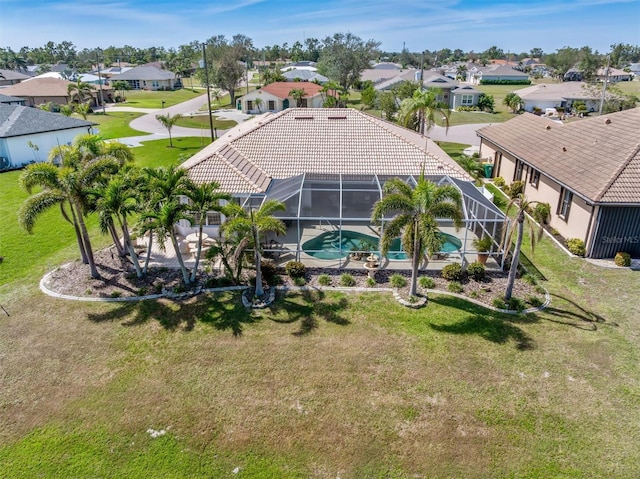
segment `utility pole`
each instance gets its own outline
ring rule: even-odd
[[[605,75],[603,84],[603,88],[600,101],[599,111],[599,115],[602,115],[604,102],[605,101],[608,79],[609,71],[610,55],[608,55],[607,58],[607,64],[605,70]]]
[[[209,86],[208,68],[206,54],[206,44],[202,43],[203,62],[205,73],[205,78],[207,93],[207,99],[209,120],[210,132],[212,142],[215,140],[213,124],[211,108],[210,85]]]
[[[100,97],[103,113],[103,114],[107,114],[106,113],[104,102],[102,83],[101,76],[101,72],[98,54],[98,50],[96,48],[96,59],[98,74],[100,90]]]

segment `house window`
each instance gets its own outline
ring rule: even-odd
[[[221,223],[221,216],[219,212],[210,212],[212,211],[206,213],[206,224],[209,226],[213,226],[220,225]]]
[[[140,84],[139,80],[130,80],[130,82],[132,85],[132,89],[140,89]]]
[[[561,190],[559,204],[558,203],[557,215],[564,220],[568,219],[570,209],[572,201],[572,192],[564,187]]]
[[[152,83],[153,88],[159,88],[159,82],[157,80],[153,80]]]
[[[516,166],[514,174],[513,181],[521,181],[523,173],[524,165],[520,160],[516,160]]]
[[[473,105],[473,95],[462,95],[462,105]]]
[[[532,168],[529,175],[529,182],[534,188],[538,188],[540,177],[540,171],[537,170]]]
[[[251,100],[247,100],[247,110],[249,111],[253,110],[253,101]]]
[[[276,109],[275,105],[275,101],[273,100],[269,100],[268,103],[268,110],[272,111]]]

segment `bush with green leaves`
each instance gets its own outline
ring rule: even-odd
[[[390,278],[390,283],[393,288],[401,288],[407,285],[407,279],[403,276],[399,274],[395,273],[397,274],[393,274]]]
[[[498,309],[507,309],[507,307],[505,303],[504,298],[498,297],[494,298],[492,301],[493,308],[494,307]]]
[[[629,267],[631,264],[631,256],[629,253],[623,252],[617,252],[614,258],[614,263],[618,266],[625,267]]]
[[[494,179],[494,185],[498,187],[498,188],[502,188],[504,187],[506,183],[503,177],[499,176],[495,178]]]
[[[276,284],[277,271],[277,267],[274,260],[270,259],[263,258],[261,261],[261,270],[263,279],[266,283],[271,285]]]
[[[477,107],[482,111],[493,113],[495,106],[495,101],[493,95],[482,93],[478,96]]]
[[[545,295],[546,294],[546,290],[543,286],[539,285],[536,285],[534,289],[535,292],[539,294]]]
[[[464,289],[461,283],[457,281],[451,281],[448,285],[447,287],[448,291],[449,291],[453,293],[461,293],[465,290]]]
[[[577,256],[585,256],[586,252],[586,247],[584,241],[578,238],[571,238],[566,241],[568,250],[573,254]]]
[[[520,312],[524,311],[526,308],[526,304],[522,299],[514,297],[511,297],[507,303],[508,309]]]
[[[306,285],[306,279],[303,277],[299,276],[293,278],[293,282],[295,286],[301,287]]]
[[[351,274],[347,273],[343,273],[340,277],[340,283],[342,286],[349,287],[355,286],[356,282],[355,278]]]
[[[332,284],[332,278],[327,274],[321,274],[318,278],[318,283],[322,286],[331,286]]]
[[[544,302],[539,296],[531,295],[527,297],[527,302],[534,307],[541,307]]]
[[[444,279],[451,281],[461,281],[463,276],[462,266],[458,263],[453,263],[447,265],[442,269],[441,274]]]
[[[467,272],[470,277],[474,280],[478,282],[483,281],[486,276],[486,267],[481,263],[476,261],[469,264],[467,268]]]
[[[544,225],[548,224],[548,221],[550,217],[551,211],[551,207],[549,203],[537,203],[533,210],[532,215],[535,221],[540,224]]]
[[[534,274],[530,273],[527,273],[523,275],[521,279],[526,283],[533,286],[537,285],[539,280],[538,276]]]
[[[432,289],[434,288],[436,284],[434,279],[428,276],[423,276],[419,278],[418,282],[420,286],[426,289]]]
[[[306,270],[304,264],[298,261],[290,261],[286,264],[285,269],[288,275],[292,278],[304,277]]]
[[[505,192],[507,193],[510,198],[515,199],[520,195],[524,193],[525,183],[519,180],[512,182],[509,186],[504,188]]]
[[[374,278],[368,277],[365,282],[365,285],[370,288],[374,287],[378,284],[377,283]]]

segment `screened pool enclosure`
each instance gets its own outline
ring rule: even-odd
[[[273,179],[265,194],[252,194],[242,200],[245,207],[258,208],[267,198],[284,202],[287,210],[278,212],[274,215],[284,221],[287,226],[287,233],[283,236],[270,235],[263,239],[262,247],[266,255],[281,263],[295,258],[309,266],[354,267],[353,259],[370,254],[379,255],[379,239],[387,223],[394,215],[385,218],[378,224],[372,224],[371,215],[373,204],[381,198],[385,181],[399,176],[379,175],[328,174],[308,173],[284,179]],[[488,235],[494,239],[490,254],[493,267],[502,267],[503,255],[499,248],[505,216],[484,193],[471,183],[445,176],[426,178],[437,184],[449,184],[458,188],[463,199],[463,227],[457,232],[450,220],[438,220],[443,240],[442,251],[432,257],[430,263],[440,261],[465,263],[475,261],[477,252],[472,246],[473,239]],[[410,267],[407,256],[402,250],[399,237],[394,242],[386,258],[381,259],[381,268],[404,269]],[[400,178],[411,186],[416,186],[416,177],[409,175]]]

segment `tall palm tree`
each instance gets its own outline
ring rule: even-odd
[[[288,96],[294,99],[296,103],[296,107],[302,107],[302,100],[307,94],[305,90],[301,88],[293,88],[288,92]]]
[[[166,115],[156,115],[156,119],[167,129],[169,135],[170,145],[168,146],[173,147],[172,142],[171,130],[175,125],[182,117],[182,115],[178,114],[171,116],[171,113]]]
[[[235,203],[231,203],[224,208],[225,214],[228,218],[222,226],[222,231],[228,238],[232,238],[239,242],[245,241],[248,247],[253,248],[256,271],[256,285],[255,294],[261,297],[264,293],[262,282],[260,236],[268,232],[274,232],[277,234],[286,234],[286,225],[280,220],[271,215],[277,211],[283,211],[287,208],[282,202],[275,200],[266,200],[256,211],[252,208],[247,211],[239,205]]]
[[[76,103],[81,104],[89,102],[93,99],[93,87],[88,83],[82,82],[79,77],[76,82],[68,85],[67,89],[70,101]]]
[[[81,256],[83,262],[89,265],[92,278],[99,279],[100,275],[95,264],[90,238],[84,220],[84,215],[87,210],[86,194],[94,172],[92,167],[82,169],[72,164],[63,164],[59,167],[49,163],[36,163],[27,167],[23,172],[20,178],[20,184],[30,194],[35,187],[41,187],[42,191],[34,194],[23,203],[18,213],[19,223],[31,234],[35,224],[42,213],[54,206],[59,206],[64,219],[73,225]]]
[[[524,223],[528,225],[530,236],[530,246],[533,254],[536,245],[542,238],[543,231],[542,227],[531,220],[525,213],[539,201],[528,201],[524,194],[519,194],[515,198],[511,199],[507,207],[507,216],[505,220],[506,224],[503,233],[500,249],[506,248],[508,250],[513,242],[515,233],[515,244],[510,267],[505,295],[505,300],[509,301],[512,296],[519,263],[519,260],[524,233]],[[517,213],[512,217],[509,216],[509,211],[515,207]]]
[[[259,113],[261,113],[261,107],[263,103],[263,100],[260,98],[255,98],[253,102],[258,110]]]
[[[221,199],[229,201],[232,195],[219,191],[220,184],[216,182],[212,182],[198,185],[190,183],[186,191],[186,195],[190,202],[190,209],[198,225],[198,235],[197,250],[194,268],[191,275],[191,282],[195,281],[200,259],[200,255],[202,250],[202,241],[204,221],[206,214],[210,211],[222,212],[223,207],[220,203]]]
[[[414,189],[397,177],[384,183],[383,196],[373,207],[372,222],[378,222],[389,212],[399,212],[394,218],[385,225],[381,240],[381,255],[386,255],[395,237],[401,236],[403,249],[412,259],[412,276],[410,290],[410,295],[415,295],[417,290],[417,279],[420,262],[426,252],[431,255],[441,250],[443,242],[443,238],[439,232],[437,218],[447,218],[452,220],[457,229],[462,225],[462,202],[459,190],[451,185],[438,185],[428,180],[421,174]]]
[[[79,103],[74,105],[74,111],[83,117],[84,120],[86,120],[89,113],[91,113],[91,108],[88,103]]]
[[[436,113],[442,117],[447,129],[449,125],[449,113],[448,106],[445,102],[441,102],[438,97],[441,92],[439,89],[431,88],[424,90],[416,90],[413,94],[413,96],[402,101],[398,118],[400,123],[406,127],[416,129],[420,134],[425,135],[435,123],[435,117]]]

